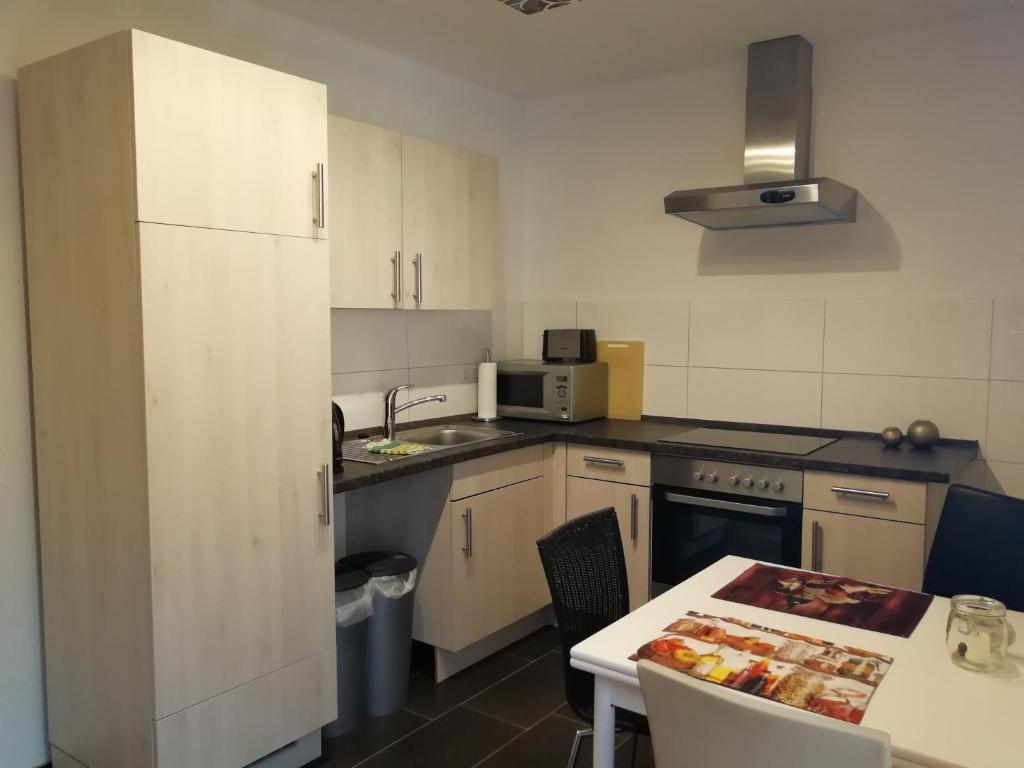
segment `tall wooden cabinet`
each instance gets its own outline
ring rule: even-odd
[[[55,764],[105,768],[245,766],[333,719],[336,681],[332,601],[333,535],[330,528],[329,351],[329,257],[323,224],[326,119],[324,87],[136,31],[126,31],[21,69],[19,88],[41,540],[49,737]]]
[[[333,182],[329,218],[336,230],[332,248],[332,306],[347,308],[465,309],[492,309],[494,300],[494,278],[498,237],[498,160],[492,156],[399,133],[332,115],[329,119],[329,143]]]

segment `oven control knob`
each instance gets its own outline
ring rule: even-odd
[[[747,476],[742,479],[741,483],[744,488],[749,488],[753,485],[753,481],[751,477]]]
[[[782,480],[778,480],[773,482],[771,487],[773,491],[780,492],[784,490],[784,484]]]
[[[733,486],[737,485],[739,481],[739,479],[737,475],[731,475],[728,479],[728,483]]]
[[[710,472],[707,476],[707,482],[712,483],[716,483],[718,479],[718,475],[714,472]]]
[[[702,471],[695,471],[692,476],[694,481],[701,481],[704,477],[704,475]]]
[[[757,485],[759,489],[765,490],[769,487],[769,483],[767,479],[763,479],[758,480]]]

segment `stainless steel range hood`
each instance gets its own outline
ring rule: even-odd
[[[799,35],[751,44],[748,49],[746,112],[746,134],[743,185],[686,190],[670,193],[664,200],[665,212],[712,229],[725,229],[834,222],[856,221],[857,190],[830,178],[810,178],[812,83],[812,45]]]

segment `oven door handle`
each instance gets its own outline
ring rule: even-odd
[[[686,504],[721,510],[750,514],[768,517],[783,517],[787,515],[787,509],[783,507],[770,507],[696,496],[666,492],[664,496],[665,500],[673,503]]]

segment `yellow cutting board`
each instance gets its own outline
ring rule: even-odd
[[[641,419],[643,403],[644,341],[597,341],[597,360],[608,364],[608,418],[618,419],[637,420]]]

